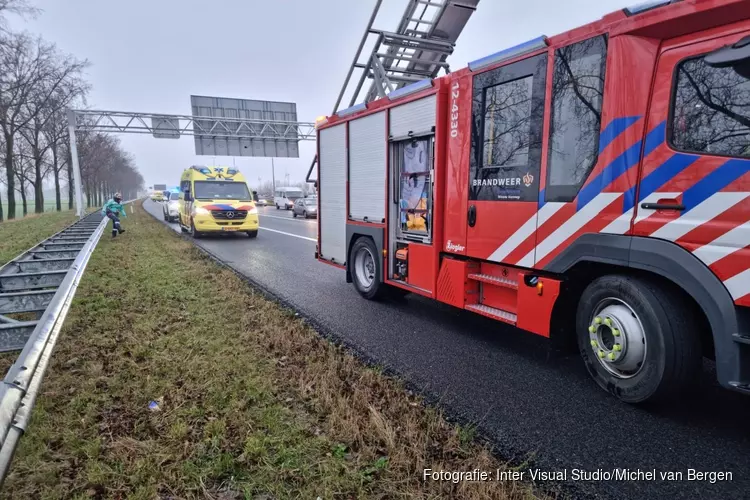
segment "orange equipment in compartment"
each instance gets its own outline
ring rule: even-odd
[[[408,247],[404,246],[396,251],[395,269],[394,278],[407,282],[408,270]]]

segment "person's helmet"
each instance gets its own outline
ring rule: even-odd
[[[113,199],[119,203],[122,199],[122,195],[119,193],[115,193]]]

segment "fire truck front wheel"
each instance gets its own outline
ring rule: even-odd
[[[376,257],[378,253],[374,243],[370,238],[364,237],[359,237],[352,246],[350,257],[352,281],[358,293],[363,297],[369,300],[376,299],[380,297],[383,287],[380,281],[380,261]]]
[[[590,374],[601,387],[627,403],[639,403],[672,399],[689,388],[700,371],[702,361],[699,334],[691,310],[679,291],[661,282],[624,275],[609,275],[595,279],[584,291],[578,304],[576,325],[579,350]]]

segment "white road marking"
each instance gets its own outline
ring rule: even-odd
[[[317,224],[317,220],[305,219],[301,219],[290,217],[285,217],[270,215],[263,214],[259,214],[259,216],[272,218],[291,221],[305,222],[310,223]]]
[[[306,240],[310,241],[317,242],[317,239],[302,236],[291,233],[286,232],[268,228],[262,227],[258,229],[269,231],[286,235]]]

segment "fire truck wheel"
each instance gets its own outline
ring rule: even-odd
[[[684,392],[694,381],[700,370],[702,359],[699,337],[691,310],[676,290],[659,282],[622,275],[608,275],[596,279],[584,291],[578,304],[576,325],[579,350],[590,374],[601,387],[627,403],[640,403],[651,401],[669,400]]]
[[[379,260],[375,256],[379,254],[372,240],[366,237],[361,237],[354,242],[350,256],[352,281],[358,293],[363,297],[369,300],[373,300],[379,298],[384,287],[380,282],[380,265]]]

